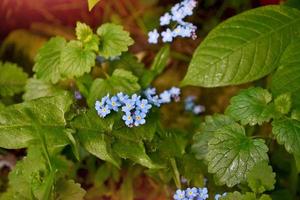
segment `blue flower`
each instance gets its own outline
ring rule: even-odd
[[[118,98],[121,103],[122,103],[129,99],[129,96],[127,95],[125,95],[121,92],[120,91],[117,95]]]
[[[97,111],[98,111],[98,115],[103,118],[107,116],[109,113],[110,115],[111,110],[110,110],[108,105],[106,105],[106,106],[98,108]]]
[[[205,107],[201,105],[196,105],[198,106],[194,106],[193,111],[193,113],[197,115],[204,112],[205,111]]]
[[[126,113],[130,113],[135,107],[135,101],[132,100],[132,99],[128,99],[124,101],[124,105],[125,104],[122,108],[122,111]]]
[[[180,89],[176,87],[172,87],[169,91],[172,96],[179,96],[181,93]]]
[[[224,197],[228,194],[226,192],[221,195],[219,194],[216,194],[214,198],[216,200],[218,200],[222,197]]]
[[[152,107],[148,102],[148,100],[144,99],[140,100],[139,99],[136,103],[137,109],[138,109],[142,112],[144,113],[148,113],[148,112],[151,108]]]
[[[165,13],[164,15],[160,17],[160,24],[161,26],[168,25],[170,24],[172,17],[169,13]]]
[[[174,197],[173,195],[174,200],[187,200],[186,196],[185,195],[185,191],[183,190],[178,189],[174,195]]]
[[[199,188],[198,193],[197,200],[206,200],[209,196],[208,195],[208,191],[206,187],[202,188]]]
[[[134,120],[132,115],[130,115],[132,114],[128,112],[124,115],[123,115],[122,119],[124,120],[125,124],[129,127],[133,127],[133,120]]]
[[[144,92],[145,95],[147,96],[151,96],[156,95],[156,89],[154,88],[147,88]]]
[[[173,40],[173,35],[172,31],[168,28],[167,30],[161,33],[162,37],[162,41],[165,42],[172,42]]]
[[[145,124],[146,120],[145,121],[146,114],[142,112],[138,111],[137,110],[134,114],[134,118],[135,122],[134,120],[134,125],[137,126]]]
[[[186,196],[190,199],[192,199],[198,195],[198,191],[197,188],[193,187],[194,188],[187,188],[186,191]]]
[[[158,43],[159,34],[157,30],[158,29],[154,29],[154,30],[148,33],[148,38],[149,36],[148,41],[149,43],[156,44]]]
[[[107,100],[107,105],[108,103],[109,108],[115,111],[118,111],[119,106],[121,106],[120,102],[118,100],[117,96],[115,96],[111,97],[111,98]]]
[[[159,95],[160,99],[160,103],[170,103],[171,101],[171,95],[169,91],[165,91]]]

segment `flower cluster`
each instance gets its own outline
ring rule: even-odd
[[[194,96],[188,96],[185,100],[185,110],[191,112],[192,112],[197,115],[201,113],[205,112],[205,107],[201,105],[196,105],[195,102],[196,97]]]
[[[96,101],[95,105],[95,109],[97,110],[98,115],[102,118],[104,118],[113,111],[117,112],[121,110],[124,114],[122,117],[123,120],[128,127],[138,126],[146,123],[145,119],[150,110],[153,106],[160,107],[161,103],[162,104],[170,103],[173,99],[175,101],[179,101],[180,89],[173,86],[171,89],[165,91],[158,95],[155,88],[149,88],[144,91],[141,95],[134,94],[130,96],[121,92],[111,97],[109,94],[102,98],[101,101]]]
[[[182,190],[178,189],[174,195],[174,197],[173,195],[174,200],[204,200],[208,199],[208,192],[207,188],[198,188],[192,187],[194,188],[187,188],[186,190]]]
[[[196,33],[197,27],[191,23],[187,22],[184,21],[184,18],[193,14],[193,10],[196,6],[198,1],[194,0],[184,0],[181,2],[176,4],[172,7],[170,12],[165,13],[164,15],[160,17],[160,25],[163,26],[167,26],[171,24],[171,22],[175,22],[176,26],[172,31],[169,27],[164,31],[161,33],[162,41],[165,42],[172,42],[174,38],[179,37],[191,37],[195,40],[197,38]],[[155,44],[157,43],[160,36],[156,28],[154,30],[148,33],[149,39],[148,37],[148,42],[151,43]]]

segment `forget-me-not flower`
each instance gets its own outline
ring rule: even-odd
[[[187,200],[186,196],[185,195],[185,191],[183,190],[178,189],[174,195],[174,197],[173,195],[174,200]]]
[[[157,30],[158,29],[154,29],[154,30],[148,33],[148,42],[153,44],[157,44],[158,42],[159,34]]]

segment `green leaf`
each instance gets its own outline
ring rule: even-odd
[[[242,194],[239,192],[236,191],[232,193],[231,192],[226,195],[225,197],[221,197],[220,200],[272,200],[270,196],[268,195],[263,194],[261,197],[257,198],[255,194],[253,193],[247,192],[246,194]]]
[[[130,53],[126,52],[124,53],[123,53],[119,59],[113,60],[113,61],[108,64],[110,64],[109,69],[110,75],[114,70],[119,69],[123,69],[129,71],[131,71],[134,75],[141,78],[145,70],[145,68],[144,64],[138,61],[137,57]]]
[[[297,0],[287,0],[284,5],[299,9],[300,9],[300,2]]]
[[[72,180],[59,180],[57,184],[56,190],[57,196],[58,194],[57,199],[60,200],[83,200],[86,193],[85,190],[80,187],[80,184],[76,183]]]
[[[271,118],[274,111],[272,105],[269,105],[272,99],[272,95],[266,90],[258,87],[254,87],[256,88],[251,88],[241,91],[238,95],[231,98],[230,103],[225,112],[228,115],[234,118],[235,120],[240,121],[242,125],[250,124],[252,126],[256,124],[260,125],[264,122],[268,122]]]
[[[116,69],[118,70],[115,70],[111,77],[107,78],[106,80],[102,79],[95,79],[91,87],[90,92],[88,99],[88,103],[90,107],[94,107],[95,102],[97,99],[101,99],[103,97],[108,94],[113,95],[119,92],[130,94],[140,90],[140,87],[138,83],[138,78],[133,75],[132,73],[121,69]]]
[[[272,190],[274,189],[274,185],[276,181],[275,178],[275,173],[273,173],[271,165],[270,167],[267,162],[261,162],[257,164],[248,172],[247,177],[247,181],[249,186],[252,190],[254,192],[257,194],[258,193],[262,193],[266,191]]]
[[[134,42],[131,37],[130,37],[128,32],[124,31],[122,26],[110,23],[106,23],[101,26],[97,29],[97,33],[100,37],[100,41],[99,54],[104,57],[106,58],[111,57],[120,56],[122,52],[128,51],[128,46],[132,45]]]
[[[156,76],[157,76],[163,71],[167,64],[168,58],[169,60],[170,51],[170,47],[169,45],[165,45],[157,54],[151,66],[150,71],[147,71],[147,73],[144,73],[141,79],[141,84],[143,88],[145,88],[149,86]]]
[[[280,65],[278,69],[272,77],[271,88],[272,92],[274,96],[278,96],[284,93],[291,93],[292,95],[293,103],[294,105],[299,107],[300,105],[300,79],[299,75],[300,71],[300,51],[299,47],[300,43],[300,39],[297,39],[291,43],[285,51],[280,61]]]
[[[214,174],[217,182],[221,184],[225,184],[229,187],[233,186],[244,181],[245,181],[247,172],[249,172],[252,168],[256,164],[261,161],[266,161],[269,159],[267,154],[268,148],[262,139],[251,139],[246,136],[244,128],[238,124],[231,124],[221,129],[216,132],[214,137],[209,141],[208,148],[208,153],[206,157],[208,164],[208,172]]]
[[[88,49],[84,49],[82,45],[79,41],[70,41],[63,50],[61,54],[61,72],[62,76],[69,78],[77,77],[81,76],[85,73],[88,73],[95,64],[96,54],[92,51]]]
[[[87,0],[88,2],[88,8],[90,12],[95,6],[99,1],[100,3],[100,0]]]
[[[285,117],[281,119],[277,119],[272,122],[272,131],[276,138],[279,144],[280,144],[284,145],[286,149],[289,153],[300,154],[300,121]]]
[[[15,64],[6,62],[7,63],[1,63],[0,61],[0,95],[3,96],[12,96],[23,91],[25,86],[28,75],[19,67]]]
[[[120,168],[120,161],[116,155],[112,152],[111,145],[110,137],[108,135],[112,130],[114,122],[114,118],[110,118],[102,119],[98,116],[95,109],[87,111],[89,112],[79,115],[70,125],[77,130],[78,137],[80,142],[87,151],[101,159],[110,162],[116,166]]]
[[[56,96],[64,93],[65,91],[62,89],[58,88],[58,87],[51,84],[43,81],[44,80],[40,80],[32,78],[28,80],[26,85],[25,88],[25,92],[23,96],[24,101],[28,101],[44,97]]]
[[[7,107],[0,111],[0,147],[10,149],[15,149],[27,147],[33,141],[41,141],[41,137],[42,135],[47,143],[48,149],[53,149],[65,146],[68,140],[64,132],[66,123],[64,115],[72,103],[72,99],[68,94],[51,97],[47,97]]]
[[[291,118],[296,120],[300,121],[300,109],[294,109],[291,114]]]
[[[33,68],[33,71],[37,73],[36,74],[37,79],[41,79],[48,82],[57,83],[61,78],[60,67],[61,69],[61,53],[67,44],[64,38],[58,37],[56,37],[51,39],[40,49],[39,49],[38,53],[35,59],[36,62]]]
[[[284,50],[295,37],[299,34],[300,28],[300,11],[284,6],[276,5],[261,7],[247,11],[231,18],[222,23],[212,30],[198,48],[194,54],[187,73],[181,85],[188,85],[208,87],[212,87],[241,84],[259,79],[270,73],[278,66],[278,62]]]
[[[234,124],[234,120],[227,116],[218,114],[216,114],[212,116],[206,116],[205,118],[205,122],[201,123],[200,128],[196,133],[194,136],[193,140],[194,140],[192,147],[192,151],[196,154],[196,158],[199,159],[204,159],[208,151],[208,142],[213,138],[215,133],[219,130],[227,126],[227,125]]]
[[[98,44],[99,46],[99,40],[98,36],[94,34],[92,30],[87,24],[79,22],[77,22],[76,29],[76,33],[77,39],[81,41],[83,44],[84,48],[88,50],[92,50],[97,52],[99,49]]]
[[[157,168],[160,167],[152,162],[152,161],[147,154],[146,155],[145,148],[143,142],[133,142],[125,140],[122,140],[118,139],[113,145],[113,149],[120,157],[125,159],[129,159],[133,161],[151,169],[152,168]]]
[[[283,94],[279,96],[274,100],[275,108],[277,111],[283,114],[287,114],[291,110],[292,104],[291,94],[290,93],[287,93]]]

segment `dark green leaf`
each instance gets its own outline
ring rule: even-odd
[[[208,142],[212,139],[214,135],[218,130],[223,128],[228,125],[235,123],[234,120],[227,116],[218,114],[216,114],[212,116],[208,116],[205,118],[205,122],[201,123],[200,128],[196,133],[193,138],[194,142],[192,146],[192,151],[196,154],[196,158],[199,159],[204,159],[208,151]]]
[[[231,187],[246,180],[246,175],[252,168],[256,164],[262,161],[268,161],[268,156],[267,154],[268,148],[262,139],[251,139],[246,136],[244,128],[238,124],[232,124],[218,130],[214,137],[209,141],[208,149],[208,153],[206,157],[208,164],[208,172],[214,174],[217,182],[220,184],[225,184],[229,187]]]
[[[299,47],[300,43],[300,39],[297,39],[291,43],[285,51],[280,61],[280,66],[273,76],[272,77],[272,82],[271,87],[272,93],[276,96],[280,95],[284,93],[290,93],[292,94],[293,104],[296,106],[300,106],[300,75],[299,77],[300,69],[300,51]]]
[[[72,127],[76,129],[78,134],[79,140],[85,149],[92,154],[103,160],[110,162],[120,168],[120,162],[118,158],[114,154],[111,149],[111,143],[109,135],[112,130],[114,122],[114,118],[110,118],[102,119],[98,116],[95,110],[93,109],[79,116],[71,123]]]
[[[100,55],[106,58],[111,57],[120,56],[122,52],[126,52],[128,50],[128,46],[132,45],[134,42],[131,37],[130,37],[128,32],[124,31],[122,26],[114,24],[108,23],[102,25],[97,29],[97,33],[100,37],[100,44],[99,51]]]
[[[116,69],[118,70],[115,70],[111,77],[105,80],[103,79],[95,79],[95,80],[92,85],[90,90],[90,94],[88,98],[88,103],[90,107],[94,107],[95,101],[98,99],[100,99],[108,94],[113,95],[119,92],[130,94],[140,90],[140,86],[138,84],[138,78],[133,75],[132,73],[121,69]]]
[[[19,67],[15,64],[6,62],[7,63],[1,63],[0,61],[0,95],[3,96],[12,96],[23,91],[25,86],[28,75]]]
[[[267,90],[257,87],[251,88],[241,91],[238,95],[231,98],[230,104],[227,108],[225,114],[229,115],[235,119],[235,120],[240,121],[244,125],[249,124],[252,126],[256,124],[261,124],[264,122],[268,122],[271,118],[274,110],[272,105],[267,105],[272,101],[272,96]]]
[[[300,11],[289,7],[276,5],[261,7],[247,11],[231,18],[222,23],[213,30],[208,35],[195,52],[187,73],[181,85],[190,85],[208,87],[213,87],[240,84],[256,80],[263,77],[273,71],[278,65],[279,60],[284,50],[289,44],[300,32]]]
[[[300,121],[285,117],[285,118],[274,120],[272,123],[273,130],[272,131],[276,138],[279,144],[283,144],[289,153],[300,154]]]

